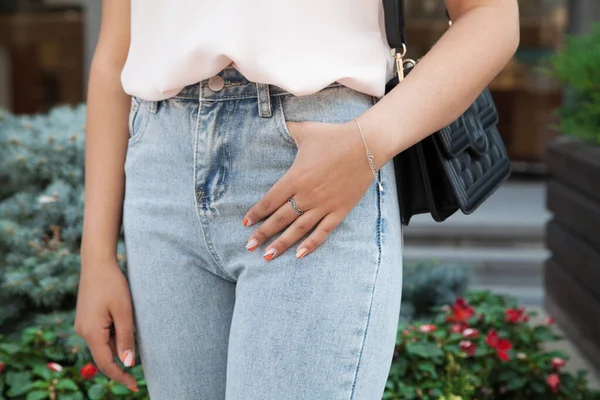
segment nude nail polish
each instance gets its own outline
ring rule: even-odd
[[[246,247],[247,249],[252,252],[253,251],[259,246],[259,241],[254,238],[252,238],[247,242]]]
[[[242,223],[244,225],[242,226],[248,227],[252,225],[253,223],[253,222],[250,218],[246,217],[245,217]]]
[[[263,258],[267,261],[271,261],[276,254],[276,250],[274,248],[270,248],[272,249],[267,250],[264,255]]]
[[[135,361],[133,353],[131,350],[126,350],[122,353],[121,358],[121,360],[126,367],[131,367],[133,366]]]
[[[303,248],[301,248],[297,251],[296,256],[299,259],[301,259],[307,254],[308,250],[309,249]]]

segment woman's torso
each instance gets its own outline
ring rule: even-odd
[[[383,95],[386,80],[391,77],[393,62],[386,43],[381,0],[222,0],[218,1],[198,0],[132,0],[131,41],[128,57],[122,73],[122,83],[126,92],[147,100],[161,100],[175,95],[184,87],[215,75],[232,63],[250,81],[276,85],[296,95],[311,94],[336,81],[358,91],[379,97]]]

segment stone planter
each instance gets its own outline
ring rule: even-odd
[[[545,265],[545,274],[546,308],[569,338],[586,354],[596,367],[600,369],[600,146],[588,145],[574,139],[565,137],[557,137],[549,146],[546,155],[549,179],[548,184],[547,207],[553,214],[553,219],[547,224],[546,243],[552,255]]]

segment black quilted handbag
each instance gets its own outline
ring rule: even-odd
[[[430,213],[435,221],[442,222],[460,209],[464,214],[469,214],[476,210],[510,175],[510,161],[503,142],[497,128],[498,116],[490,91],[486,88],[465,113],[454,122],[394,157],[394,162],[402,225],[408,225],[412,215]],[[396,75],[386,84],[386,93],[393,89],[410,71],[416,65],[415,61],[403,58],[406,52],[406,26],[403,0],[383,0],[387,37],[389,45],[396,60]]]

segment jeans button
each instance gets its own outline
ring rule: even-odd
[[[217,92],[223,89],[225,84],[224,80],[221,76],[217,75],[212,77],[208,80],[208,86],[212,91]]]

